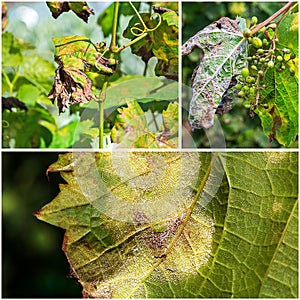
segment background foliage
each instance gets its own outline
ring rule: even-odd
[[[57,159],[58,153],[46,153],[2,153],[2,291],[1,295],[5,298],[74,298],[80,296],[80,287],[68,278],[69,267],[61,248],[61,240],[63,236],[63,232],[36,220],[33,216],[33,213],[58,193],[58,183],[64,182],[62,178],[56,174],[50,174],[48,179],[46,175],[47,166]]]
[[[203,2],[199,3],[187,2],[183,4],[183,35],[182,39],[184,43],[190,37],[209,24],[223,16],[229,17],[233,19],[238,15],[244,18],[250,18],[256,15],[260,23],[282,7],[286,3],[280,2]],[[244,106],[239,100],[230,112],[219,117],[225,137],[227,147],[240,148],[244,147],[251,148],[281,147],[274,139],[271,143],[268,138],[263,132],[261,122],[256,114],[253,120],[249,116],[249,109]],[[199,60],[200,51],[194,51],[191,55],[183,57],[183,63],[184,67],[182,71],[183,81],[187,86],[191,86],[191,79],[192,73]],[[210,146],[206,136],[203,134],[203,130],[199,130],[192,135],[199,148]],[[191,89],[185,89],[183,96],[183,120],[186,120],[188,112],[188,104],[191,97]],[[211,127],[212,135],[217,135],[216,129]],[[296,140],[289,147],[297,147],[298,143]],[[189,147],[189,142],[184,140],[184,146]]]

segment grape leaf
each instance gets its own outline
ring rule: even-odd
[[[241,29],[245,27],[245,20],[240,18],[236,20],[231,20],[225,16],[209,25],[192,37],[186,41],[182,47],[182,55],[187,55],[192,52],[195,46],[199,47],[203,51],[203,56],[198,67],[194,71],[192,79],[192,85],[193,93],[189,111],[189,119],[192,129],[209,128],[213,125],[216,112],[221,112],[223,104],[223,96],[228,95],[228,90],[234,86],[235,77],[239,74],[241,69],[246,66],[246,62],[247,50]],[[223,113],[230,109],[230,105],[228,107]],[[230,101],[227,98],[225,104]]]
[[[126,101],[130,100],[135,99],[140,103],[147,103],[155,101],[177,101],[178,97],[178,82],[166,80],[155,76],[146,77],[138,75],[126,75],[111,83],[106,91],[106,97],[104,105],[105,109],[114,108],[120,106],[126,105]],[[98,104],[95,102],[90,102],[88,105],[89,108],[94,109],[98,109]]]
[[[42,140],[48,146],[51,142],[52,136],[50,131],[40,124],[44,121],[55,124],[55,120],[53,116],[46,110],[41,108],[35,107],[29,107],[27,111],[11,112],[7,110],[3,111],[2,115],[3,125],[3,138],[5,147],[12,147],[12,144],[7,146],[6,139],[13,140],[14,145],[13,146],[15,148],[35,148],[40,147]]]
[[[170,11],[160,14],[162,21],[158,28],[149,32],[147,36],[130,46],[133,53],[141,57],[143,61],[147,63],[151,57],[155,56],[158,60],[155,70],[157,75],[165,76],[170,79],[177,80],[178,76],[178,17],[175,11]],[[133,16],[123,34],[124,37],[132,40],[136,37],[131,32],[131,28],[136,27],[143,31],[143,26],[141,25],[138,16]],[[141,16],[147,27],[151,29],[156,27],[158,21],[153,19],[151,14],[146,13],[142,13]]]
[[[93,9],[92,9],[88,6],[86,2],[59,2],[55,1],[53,2],[46,2],[52,14],[53,18],[57,19],[62,13],[67,12],[71,10],[81,19],[85,22],[87,23],[88,19],[91,14],[94,14]]]
[[[298,224],[297,220],[298,192],[298,154],[294,152],[236,152],[223,154],[219,153],[167,152],[113,152],[60,154],[59,160],[48,168],[48,172],[60,172],[67,184],[60,185],[60,194],[35,215],[40,219],[66,230],[63,248],[70,264],[73,276],[82,284],[84,297],[105,298],[225,298],[229,297],[246,298],[266,297],[287,298],[298,297]]]
[[[178,121],[178,106],[177,102],[169,104],[167,110],[163,112],[163,127],[160,132],[155,133],[151,132],[144,112],[136,100],[127,102],[127,108],[119,108],[118,110],[120,114],[116,117],[114,125],[111,131],[111,136],[113,141],[119,144],[118,147],[124,148],[166,148],[164,147],[173,148],[177,147]]]
[[[2,1],[2,32],[4,31],[8,23],[8,11],[7,6],[4,1],[3,3]]]
[[[59,65],[57,69],[54,84],[48,96],[53,103],[57,98],[57,104],[60,113],[65,111],[65,109],[69,104],[86,103],[95,98],[92,92],[92,80],[87,76],[86,72],[96,72],[101,74],[110,75],[114,73],[115,67],[118,63],[115,59],[108,59],[103,56],[105,51],[105,43],[93,44],[88,38],[80,36],[64,36],[66,37],[54,38],[53,41],[56,47],[55,60]]]
[[[2,66],[5,67],[11,67],[22,64],[23,59],[22,52],[22,50],[24,50],[34,49],[34,46],[30,43],[25,42],[21,39],[15,38],[11,33],[7,32],[3,33],[2,34]]]
[[[260,118],[264,132],[271,140],[275,138],[281,145],[289,146],[298,137],[298,75],[291,76],[288,67],[298,72],[298,13],[296,14],[290,14],[285,17],[278,27],[278,35],[280,47],[289,47],[296,55],[296,59],[292,60],[295,64],[291,62],[284,72],[278,72],[274,69],[268,70],[264,80],[267,85],[267,88],[261,91],[261,99],[260,104],[255,111]]]

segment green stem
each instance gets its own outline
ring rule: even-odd
[[[115,2],[114,5],[113,25],[112,28],[112,36],[110,45],[110,49],[111,53],[116,53],[117,49],[118,49],[116,41],[117,39],[117,26],[118,16],[119,6],[119,2]]]
[[[13,92],[14,86],[16,82],[19,77],[19,69],[15,74],[13,79],[11,82],[10,80],[8,76],[8,75],[5,70],[2,70],[2,73],[4,77],[9,88],[9,95],[12,96],[13,96]]]
[[[146,32],[144,33],[128,43],[118,48],[117,48],[115,52],[118,53],[122,51],[124,49],[130,46],[140,40],[147,36],[148,32]]]
[[[108,76],[106,76],[101,92],[99,98],[99,103],[98,101],[99,107],[99,148],[102,149],[104,145],[104,103],[106,96],[106,91],[108,83]]]
[[[98,105],[99,103],[99,147],[101,150],[104,146],[104,104],[106,97],[106,92],[108,84],[109,76],[106,76],[103,84],[101,92],[99,96]],[[117,49],[118,49],[116,41],[117,41],[117,24],[118,18],[119,2],[115,2],[114,5],[113,25],[112,28],[112,36],[110,45],[109,50],[110,48],[110,58],[113,59]]]

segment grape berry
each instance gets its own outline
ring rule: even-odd
[[[260,91],[267,88],[267,86],[264,82],[266,72],[270,69],[274,69],[278,72],[283,72],[287,67],[292,77],[295,73],[295,71],[288,67],[288,62],[294,59],[295,55],[290,49],[286,48],[281,49],[278,45],[277,32],[278,23],[272,23],[267,26],[262,28],[253,37],[252,30],[258,22],[257,17],[253,16],[250,22],[251,27],[244,30],[243,35],[247,40],[249,45],[249,50],[247,59],[248,67],[242,69],[236,87],[238,91],[238,97],[248,102],[250,106],[250,116],[254,116],[253,112],[259,104],[260,96]]]

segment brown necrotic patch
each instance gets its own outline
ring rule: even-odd
[[[153,252],[153,257],[158,258],[163,257],[165,251],[172,239],[176,234],[178,228],[182,223],[183,222],[181,218],[176,218],[178,219],[173,219],[166,222],[166,229],[158,232],[157,233],[153,227],[146,230],[145,234],[143,237],[143,239]]]

